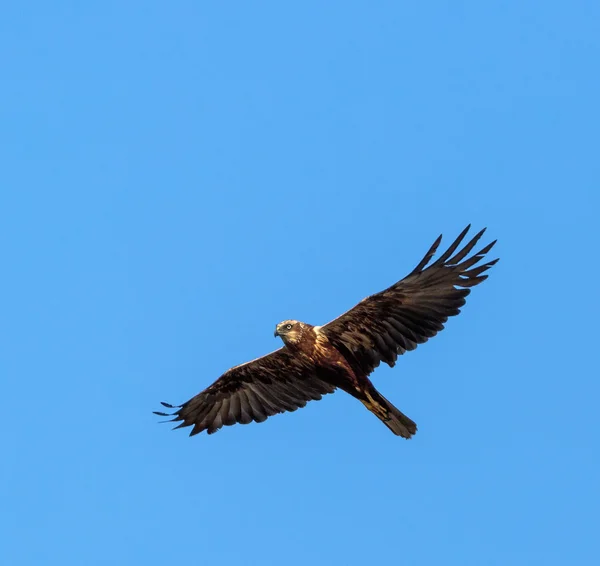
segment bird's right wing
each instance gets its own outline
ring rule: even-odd
[[[174,406],[167,403],[162,403],[166,408],[175,409],[174,413],[155,412],[161,416],[173,416],[172,421],[183,421],[176,428],[193,426],[190,436],[194,435],[206,430],[209,435],[223,427],[239,423],[262,422],[274,414],[292,411],[305,406],[308,401],[321,399],[324,394],[335,392],[335,387],[318,378],[313,366],[309,362],[295,356],[284,347],[265,356],[235,367],[227,371],[206,389],[180,406]]]

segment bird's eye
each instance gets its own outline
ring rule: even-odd
[[[287,330],[291,330],[292,328],[292,324],[287,324],[286,327]]]

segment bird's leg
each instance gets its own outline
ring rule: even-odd
[[[383,421],[388,421],[390,417],[388,410],[373,397],[368,390],[362,390],[360,396],[358,397],[365,407]]]

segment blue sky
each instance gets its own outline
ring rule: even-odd
[[[6,5],[0,23],[0,238],[3,259],[0,373],[4,400],[0,476],[0,563],[13,565],[306,564],[585,565],[597,563],[600,496],[597,345],[600,92],[598,2],[309,2],[109,2],[98,3],[32,1]],[[159,401],[183,402],[230,367],[275,349],[274,323],[290,317],[321,324],[410,272],[440,231],[452,239],[469,221],[495,239],[501,261],[443,333],[372,377],[376,387],[420,425],[413,441],[398,439],[351,397],[338,393],[295,413],[192,438],[155,421]]]

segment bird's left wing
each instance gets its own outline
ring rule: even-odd
[[[173,416],[172,421],[182,421],[176,428],[193,426],[190,436],[194,435],[206,430],[209,435],[223,427],[239,423],[262,422],[274,414],[292,411],[305,406],[308,401],[321,399],[324,394],[335,392],[335,387],[319,378],[313,365],[306,361],[293,355],[284,347],[265,356],[230,369],[206,389],[180,406],[174,406],[167,403],[162,403],[166,408],[175,409],[174,413],[154,412],[161,416]]]
[[[442,330],[449,317],[459,314],[471,287],[476,286],[488,277],[484,273],[498,261],[497,259],[480,263],[496,242],[492,242],[473,254],[471,252],[485,231],[480,231],[465,245],[458,250],[470,227],[469,225],[437,260],[429,264],[441,241],[441,236],[436,240],[420,263],[408,276],[381,292],[366,298],[350,310],[319,329],[359,372],[368,374],[382,361],[391,366],[395,364],[397,356],[414,349]]]

